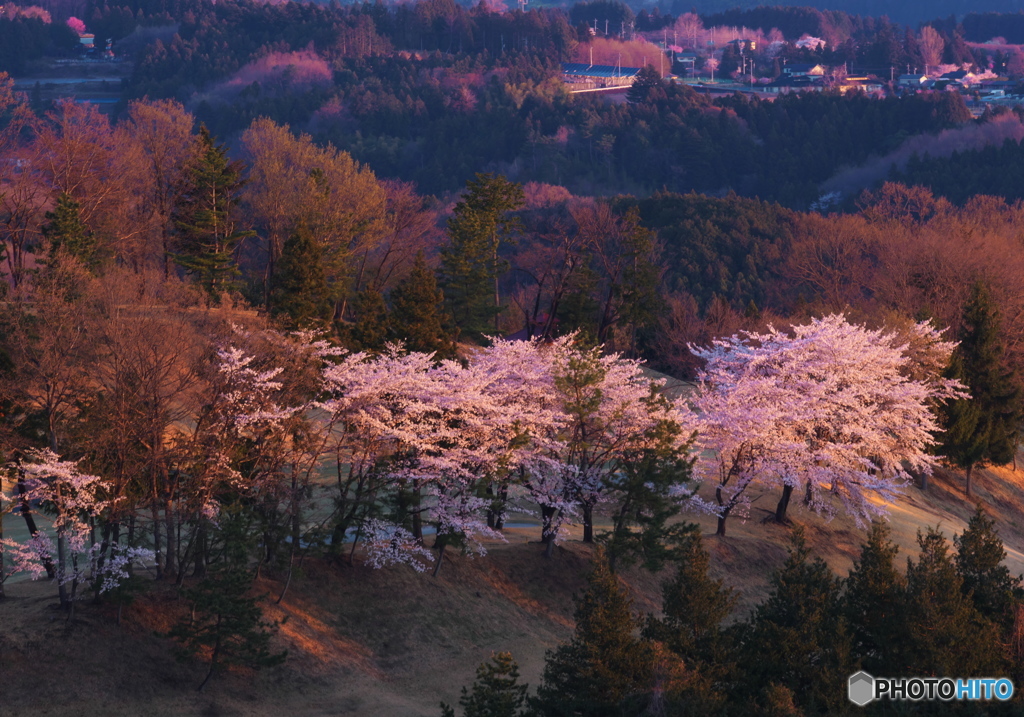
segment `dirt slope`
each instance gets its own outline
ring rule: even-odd
[[[359,715],[439,715],[438,701],[456,702],[460,686],[469,682],[477,664],[495,650],[510,650],[519,661],[524,680],[536,684],[542,668],[544,652],[571,634],[572,593],[580,588],[590,549],[575,540],[566,542],[551,561],[543,559],[536,526],[508,529],[508,543],[491,545],[487,557],[452,557],[436,579],[404,567],[379,571],[306,560],[281,607],[268,600],[267,614],[283,622],[278,639],[291,654],[284,666],[256,673],[237,671],[223,676],[200,695],[194,691],[204,672],[201,664],[175,662],[166,640],[158,636],[185,609],[167,589],[158,588],[127,610],[119,628],[110,607],[84,604],[70,629],[55,608],[54,587],[43,582],[8,585],[9,599],[0,603],[0,715],[206,715]],[[713,518],[700,518],[716,573],[741,592],[740,617],[763,596],[769,573],[784,560],[791,529],[764,521],[778,496],[768,492],[755,501],[749,520],[730,519],[726,539],[715,537]],[[962,496],[962,476],[944,472],[934,477],[927,493],[913,487],[889,513],[895,539],[901,547],[900,563],[916,552],[916,531],[937,524],[950,537],[963,529],[975,506]],[[1007,468],[979,472],[975,497],[995,517],[1009,553],[1008,562],[1013,573],[1024,573],[1024,472]],[[845,516],[827,522],[795,505],[791,517],[806,528],[810,542],[838,573],[847,574],[865,533]],[[623,576],[633,589],[638,611],[657,611],[661,577],[630,569]],[[257,588],[276,597],[281,584],[265,578]]]

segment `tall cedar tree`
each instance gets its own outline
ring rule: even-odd
[[[750,697],[763,699],[764,687],[770,685],[787,688],[795,697],[798,705],[810,713],[822,711],[833,712],[845,706],[845,680],[854,671],[850,655],[850,638],[840,607],[841,583],[820,558],[809,560],[810,552],[801,527],[794,529],[789,558],[771,580],[771,591],[766,601],[759,605],[745,631],[742,652]]]
[[[990,297],[987,287],[981,282],[977,282],[965,307],[959,343],[946,373],[949,378],[959,379],[968,389],[971,398],[949,401],[943,407],[943,432],[939,451],[956,465],[966,471],[965,493],[971,496],[971,476],[976,464],[989,462],[1004,465],[1012,460],[1016,449],[1017,425],[1021,411],[1019,390],[1014,377],[1004,366],[1000,316]]]
[[[404,282],[392,290],[390,297],[392,306],[390,325],[393,336],[402,341],[408,350],[417,352],[434,353],[440,358],[455,358],[455,347],[449,330],[450,318],[444,312],[444,295],[437,285],[436,275],[427,265],[423,253],[419,252],[415,259],[413,269]]]
[[[448,305],[455,322],[465,335],[478,339],[488,333],[497,334],[497,321],[501,308],[498,280],[507,265],[500,257],[501,246],[516,230],[519,222],[509,214],[524,205],[523,187],[499,175],[477,174],[476,179],[467,181],[467,193],[456,206],[447,228],[450,243],[441,252],[440,282]]]
[[[365,289],[356,294],[353,304],[354,324],[339,324],[339,335],[349,346],[352,350],[381,351],[388,339],[390,320],[383,294],[375,289]]]
[[[491,659],[478,667],[472,689],[462,688],[459,704],[463,709],[463,717],[520,717],[525,702],[528,686],[518,684],[519,672],[518,665],[509,652],[501,652],[492,655]],[[442,702],[442,717],[455,717],[455,712],[450,706]]]
[[[235,262],[235,253],[242,240],[254,234],[249,231],[237,230],[233,216],[234,210],[238,203],[238,192],[242,186],[240,162],[228,161],[226,147],[217,145],[204,125],[200,130],[197,156],[187,175],[186,187],[174,208],[172,215],[177,234],[174,261],[197,280],[212,297],[232,288],[239,271]]]
[[[906,586],[905,577],[896,569],[894,561],[899,549],[890,539],[891,532],[887,524],[881,521],[874,521],[870,528],[859,559],[855,562],[846,582],[845,610],[851,634],[854,657],[860,660],[862,667],[873,674],[899,674],[902,667],[899,657],[904,641],[904,618],[903,609]]]
[[[322,324],[330,319],[333,309],[322,260],[322,252],[305,227],[299,227],[285,243],[271,285],[271,310],[274,315],[285,318],[291,328],[304,328]]]
[[[905,616],[906,638],[906,657],[900,673],[924,676],[946,676],[950,675],[983,676],[1002,672],[997,630],[993,624],[983,617],[963,590],[963,581],[948,551],[948,544],[942,533],[932,528],[924,534],[917,532],[920,551],[918,563],[908,559]]]
[[[50,243],[49,252],[51,261],[55,260],[62,252],[79,259],[85,266],[93,266],[97,258],[97,245],[95,237],[80,217],[80,206],[69,194],[63,193],[58,198],[54,210],[45,214],[47,222],[42,228],[42,233]]]
[[[1013,627],[1015,613],[1014,608],[1021,596],[1021,578],[1012,576],[1006,566],[1002,564],[1007,555],[1004,545],[995,528],[995,521],[987,516],[979,506],[963,533],[953,538],[957,550],[955,564],[962,581],[962,593],[971,597],[976,608],[980,614],[998,625],[1005,631]]]
[[[729,634],[722,630],[722,622],[733,612],[737,599],[730,588],[723,587],[723,582],[709,576],[709,555],[703,546],[698,525],[688,524],[677,549],[678,567],[675,577],[662,585],[662,619],[650,617],[644,633],[647,638],[661,643],[682,661],[686,674],[682,688],[668,698],[679,714],[710,714],[719,712],[725,703],[727,683],[732,676],[736,665]]]
[[[625,705],[643,699],[650,692],[653,670],[653,652],[649,642],[637,636],[639,622],[632,612],[632,602],[625,589],[611,571],[603,551],[597,548],[585,590],[575,598],[575,632],[570,642],[548,652],[541,684],[535,697],[530,699],[531,709],[547,717],[596,717],[621,713]]]

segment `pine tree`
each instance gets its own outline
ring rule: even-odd
[[[353,303],[354,323],[348,326],[342,331],[343,337],[353,350],[359,350],[378,351],[383,349],[388,337],[390,320],[383,296],[380,292],[372,289],[366,289],[357,294]]]
[[[718,711],[724,703],[726,683],[736,668],[730,637],[722,630],[722,623],[732,613],[737,601],[731,589],[723,587],[722,581],[711,578],[709,574],[710,556],[704,548],[698,526],[689,524],[677,550],[678,569],[674,578],[662,585],[662,619],[650,618],[644,632],[645,636],[660,643],[681,659],[686,671],[686,679],[681,690],[670,697],[670,702],[681,712],[708,714]]]
[[[172,214],[177,236],[174,261],[197,280],[204,289],[213,297],[234,287],[234,279],[239,274],[234,255],[241,241],[254,233],[237,229],[233,217],[234,210],[238,203],[238,193],[242,185],[240,163],[228,161],[226,147],[216,145],[204,125],[199,132],[199,148],[196,159],[188,172],[187,185],[175,207]]]
[[[666,561],[676,554],[675,542],[689,540],[693,525],[672,521],[682,509],[674,491],[690,478],[693,461],[689,456],[691,444],[679,442],[681,426],[658,423],[647,435],[650,440],[644,448],[634,451],[623,460],[621,470],[608,483],[617,496],[618,507],[613,516],[613,529],[603,536],[612,569],[621,560],[628,564],[639,559],[644,568],[653,572],[660,571]],[[667,399],[652,390],[650,401],[664,404]]]
[[[183,591],[183,595],[192,607],[190,617],[177,623],[167,635],[179,642],[179,656],[210,655],[210,667],[198,690],[202,690],[216,672],[229,665],[241,665],[257,669],[281,664],[286,657],[286,652],[273,652],[270,647],[272,632],[278,625],[264,621],[258,597],[251,595],[253,575],[248,566],[248,554],[252,547],[251,526],[244,511],[225,509],[221,514],[217,533],[222,542],[222,562],[194,587]]]
[[[270,301],[271,311],[275,316],[286,317],[288,325],[294,328],[310,327],[328,321],[333,310],[322,261],[322,252],[305,228],[300,226],[285,243],[272,280]]]
[[[995,528],[995,521],[987,516],[979,505],[964,532],[953,539],[957,550],[955,561],[957,571],[962,580],[962,593],[971,597],[976,608],[981,615],[997,624],[1005,631],[1012,628],[1014,619],[1014,606],[1021,594],[1021,578],[1012,576],[1003,562],[1007,555],[1002,541]]]
[[[49,253],[52,262],[62,253],[75,257],[88,267],[94,265],[97,258],[97,245],[95,237],[80,217],[80,206],[69,194],[63,193],[58,198],[54,211],[45,213],[47,223],[42,228],[42,233],[50,242]]]
[[[796,528],[793,535],[789,558],[771,580],[771,591],[765,602],[759,605],[745,632],[742,656],[750,696],[760,695],[764,686],[770,684],[789,689],[803,708],[809,713],[823,710],[834,711],[845,704],[844,682],[853,670],[850,655],[850,638],[839,606],[840,582],[820,558],[809,560],[810,550],[805,541],[802,528]]]
[[[587,582],[587,587],[575,600],[575,632],[570,642],[548,652],[542,680],[535,697],[530,700],[531,708],[546,717],[591,716],[618,714],[622,705],[640,700],[650,692],[653,668],[653,654],[650,643],[636,635],[639,623],[632,613],[632,601],[611,570],[602,550],[597,548]]]
[[[917,564],[908,559],[907,576],[907,597],[905,611],[906,643],[906,657],[900,673],[925,676],[980,675],[997,674],[1001,669],[996,628],[976,610],[973,603],[963,592],[963,581],[948,551],[948,544],[944,536],[933,528],[924,534],[917,532],[920,552]]]
[[[230,565],[205,578],[194,588],[184,591],[184,595],[192,607],[193,618],[178,624],[170,631],[169,636],[179,641],[183,654],[191,655],[210,652],[210,668],[198,689],[203,689],[215,672],[229,665],[242,665],[254,668],[273,666],[282,663],[287,654],[274,652],[269,648],[273,625],[263,620],[261,609],[256,598],[248,596],[252,586],[252,576],[246,569]]]
[[[944,431],[940,439],[940,452],[956,465],[966,471],[965,495],[971,496],[971,478],[974,467],[980,463],[1006,464],[1012,460],[1016,449],[1017,425],[1021,410],[1021,396],[1013,375],[1004,368],[1000,317],[985,285],[979,282],[974,285],[971,297],[965,306],[959,343],[946,374],[967,386],[971,398],[948,401],[943,408]]]
[[[867,671],[877,674],[896,674],[900,666],[898,656],[903,644],[904,617],[903,611],[906,587],[905,577],[896,569],[894,561],[899,549],[890,539],[890,530],[887,524],[876,520],[870,528],[859,559],[855,562],[846,582],[845,611],[852,639],[853,654]]]
[[[459,704],[463,709],[463,717],[517,717],[522,714],[522,709],[525,703],[528,686],[519,684],[519,667],[509,652],[501,652],[492,655],[490,661],[483,663],[478,667],[472,689],[462,688]],[[441,705],[443,717],[454,717],[454,710],[443,701]]]
[[[627,101],[632,105],[665,97],[664,86],[659,71],[650,65],[645,65],[638,73],[633,83],[627,91]]]
[[[441,251],[440,282],[450,311],[457,325],[465,335],[478,339],[488,333],[497,333],[496,322],[501,310],[498,280],[506,264],[500,257],[500,247],[519,225],[509,214],[523,205],[524,197],[521,185],[510,182],[503,177],[490,174],[477,174],[476,179],[467,182],[467,192],[462,201],[457,204],[448,224],[449,245]]]
[[[390,297],[392,306],[390,326],[394,337],[403,341],[408,351],[433,352],[440,358],[454,358],[455,347],[448,329],[450,318],[444,312],[444,294],[438,288],[435,274],[427,265],[424,256],[421,251],[416,257],[412,271],[404,282],[392,290]]]

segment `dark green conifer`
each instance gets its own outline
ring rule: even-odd
[[[518,684],[519,672],[518,665],[509,652],[501,652],[492,655],[491,659],[478,667],[472,689],[462,688],[459,704],[463,709],[463,717],[519,717],[526,700],[528,686]],[[442,702],[442,717],[454,717],[454,710],[448,705]]]
[[[421,251],[416,257],[412,271],[404,282],[392,290],[390,298],[392,307],[390,325],[393,335],[404,343],[408,351],[435,352],[439,358],[454,358],[455,347],[451,337],[450,318],[444,314],[444,294],[438,287],[435,274],[427,265],[424,255]]]
[[[908,559],[907,576],[907,596],[905,612],[906,642],[906,656],[901,674],[928,676],[966,675],[981,676],[998,673],[1002,665],[996,627],[978,612],[970,598],[964,595],[962,579],[948,551],[948,544],[943,534],[931,528],[924,534],[917,532],[920,552],[917,564]]]
[[[509,214],[522,206],[524,199],[522,187],[499,175],[477,174],[475,179],[467,182],[467,192],[454,209],[454,214],[448,221],[449,244],[441,252],[440,284],[453,319],[464,335],[479,340],[484,334],[497,334],[496,320],[501,311],[497,280],[507,264],[500,256],[501,245],[512,235],[519,223]]]
[[[305,228],[299,227],[285,243],[272,280],[270,302],[271,311],[275,316],[282,317],[292,328],[303,328],[321,324],[329,320],[333,311],[322,260],[322,252]]]
[[[639,560],[645,569],[656,572],[661,570],[666,560],[671,560],[676,551],[675,545],[680,539],[687,540],[693,525],[672,520],[681,512],[680,502],[672,490],[689,480],[693,462],[689,455],[690,444],[678,442],[682,428],[660,422],[648,432],[644,448],[631,452],[622,462],[621,471],[608,481],[610,493],[616,496],[617,505],[613,517],[613,529],[602,536],[613,571],[620,561],[629,564]],[[666,404],[667,400],[652,387],[648,401],[656,405]]]
[[[177,236],[173,260],[197,281],[213,298],[223,291],[235,288],[235,279],[239,273],[235,260],[236,249],[244,238],[252,236],[252,232],[237,229],[234,218],[234,211],[238,203],[238,192],[242,185],[240,163],[228,161],[226,147],[216,145],[208,130],[203,125],[198,136],[200,148],[187,176],[186,187],[173,211],[173,219]]]
[[[903,611],[906,588],[905,577],[896,569],[894,561],[899,549],[890,539],[891,532],[887,524],[876,520],[871,526],[859,560],[855,562],[846,582],[846,615],[851,635],[853,655],[860,660],[864,669],[873,674],[897,674],[901,665],[898,657],[903,645],[904,618]]]
[[[971,479],[974,466],[983,463],[1005,464],[1012,460],[1016,449],[1017,427],[1021,411],[1021,397],[1013,375],[1005,369],[1000,317],[985,285],[977,281],[965,307],[959,341],[946,376],[960,380],[967,388],[971,397],[947,402],[943,408],[943,433],[940,438],[940,452],[956,465],[966,471],[966,495],[971,496]]]
[[[170,631],[169,636],[179,641],[181,652],[186,655],[209,654],[211,660],[209,669],[198,689],[203,689],[214,673],[229,665],[241,665],[254,668],[267,667],[279,664],[285,659],[285,653],[275,653],[270,649],[271,630],[276,626],[265,621],[257,599],[249,595],[252,585],[252,575],[241,566],[227,566],[209,575],[195,587],[184,591],[184,595],[192,607],[191,619],[180,622]]]
[[[809,713],[824,711],[833,712],[846,705],[845,684],[853,666],[850,656],[850,638],[840,606],[840,582],[820,557],[810,561],[810,549],[805,542],[802,527],[794,530],[789,557],[781,569],[772,576],[770,595],[757,609],[744,634],[742,652],[749,693],[755,700],[762,696],[763,687],[770,684],[790,689],[799,705]]]
[[[62,253],[75,257],[88,267],[94,265],[97,258],[97,245],[95,237],[80,217],[80,206],[69,194],[63,193],[59,197],[53,211],[44,213],[47,222],[42,228],[43,235],[48,239],[50,259],[54,261]]]
[[[623,705],[641,700],[650,692],[653,670],[653,652],[649,642],[637,636],[639,622],[632,612],[632,601],[611,570],[602,550],[597,548],[585,590],[575,598],[575,631],[571,641],[547,653],[542,682],[535,697],[530,700],[533,711],[548,717],[591,716],[619,714]]]
[[[1012,576],[1003,562],[1007,555],[1002,541],[995,528],[995,521],[987,516],[979,505],[964,532],[953,539],[957,550],[955,561],[957,571],[962,580],[962,593],[972,598],[975,607],[981,615],[1000,626],[1005,631],[1012,628],[1014,620],[1014,607],[1021,593],[1021,578]]]
[[[644,632],[645,636],[660,643],[681,659],[687,678],[677,694],[670,695],[669,700],[681,713],[708,714],[718,712],[725,703],[727,683],[735,669],[735,657],[732,651],[732,642],[722,628],[723,621],[728,618],[737,603],[733,591],[709,575],[710,556],[704,548],[698,525],[689,524],[676,550],[678,568],[675,577],[662,585],[662,619],[650,618]]]
[[[356,320],[342,332],[344,338],[353,350],[380,351],[388,340],[390,318],[383,295],[379,291],[372,289],[365,289],[357,294],[353,303],[353,313]]]
[[[182,591],[192,609],[189,615],[172,628],[168,635],[178,641],[180,656],[203,654],[210,656],[210,668],[198,689],[203,689],[214,674],[227,666],[240,665],[257,669],[280,664],[286,657],[286,652],[272,652],[270,645],[272,634],[277,625],[264,620],[257,596],[252,595],[253,574],[249,567],[248,557],[253,547],[251,516],[244,510],[233,507],[222,510],[216,532],[221,544],[221,561],[195,587]]]

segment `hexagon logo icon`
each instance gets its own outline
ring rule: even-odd
[[[848,694],[850,701],[859,706],[864,706],[873,700],[874,694],[874,677],[864,671],[860,671],[850,676],[848,683]]]

